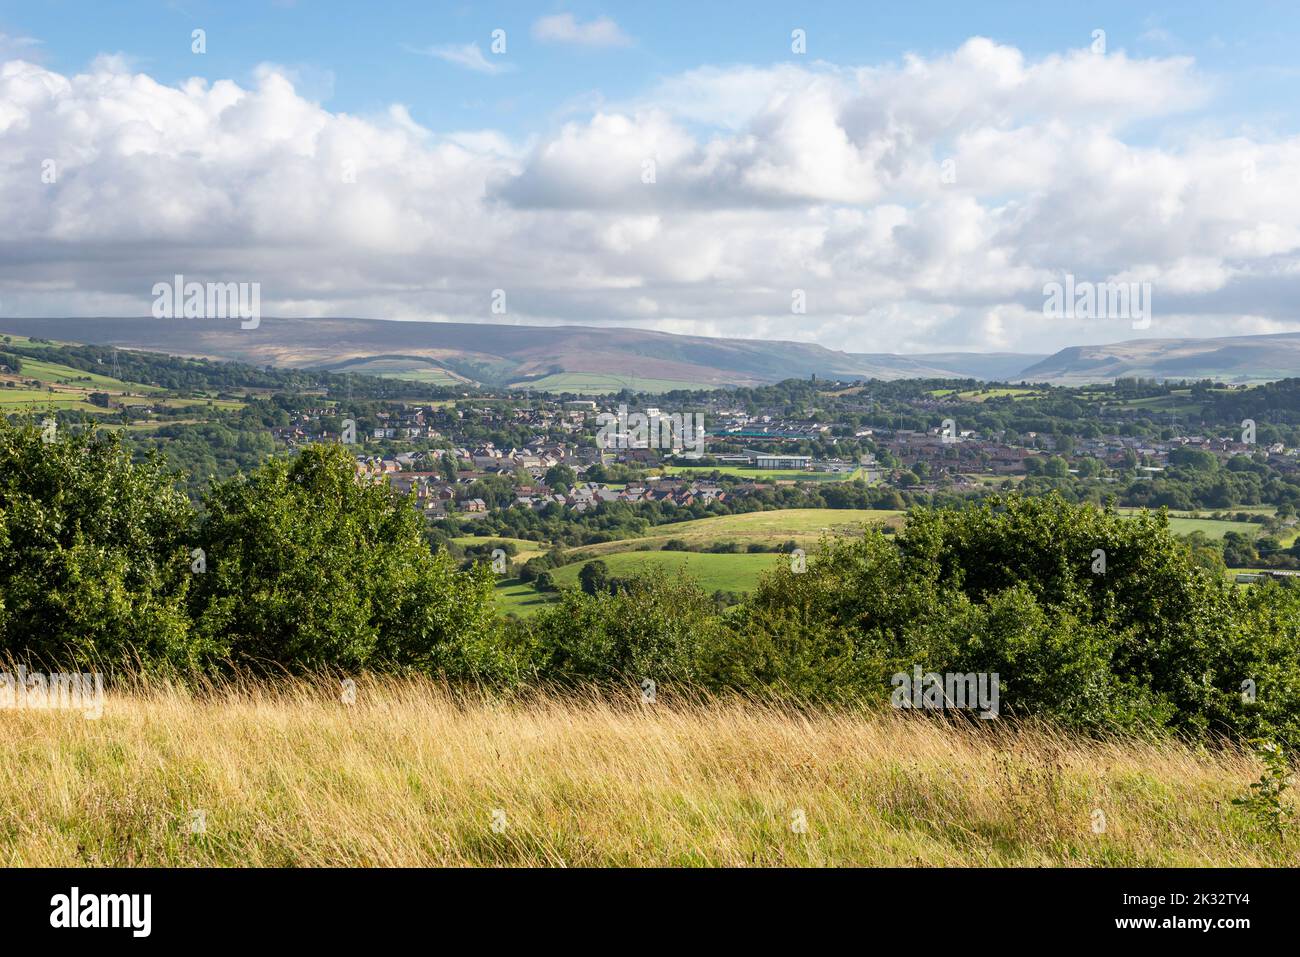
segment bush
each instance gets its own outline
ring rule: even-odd
[[[1181,731],[1251,737],[1283,735],[1290,742],[1300,731],[1300,593],[1268,585],[1241,591],[1197,566],[1188,549],[1170,534],[1165,516],[1146,514],[1131,520],[1052,496],[1032,499],[1009,496],[961,511],[916,509],[893,540],[873,529],[856,541],[835,541],[799,575],[782,567],[765,579],[738,621],[729,660],[716,661],[713,672],[724,685],[784,686],[809,694],[884,693],[888,675],[918,665],[931,672],[998,672],[1004,713],[1044,715],[1070,725],[1094,727],[1163,727]],[[1243,702],[1243,681],[1257,688],[1255,702]]]
[[[15,427],[0,419],[0,651],[19,658],[50,663],[97,662],[108,665],[135,658],[148,667],[189,667],[208,657],[212,649],[190,636],[186,612],[192,508],[156,456],[135,465],[115,435],[98,436],[57,428],[52,433],[31,422]]]
[[[584,563],[579,571],[578,578],[579,584],[583,593],[592,596],[600,594],[608,590],[609,578],[608,567],[604,561],[598,559]]]
[[[358,481],[352,457],[340,446],[313,445],[292,460],[271,459],[249,475],[218,485],[205,500],[206,511],[197,536],[207,554],[208,572],[198,576],[190,600],[197,631],[213,644],[221,644],[237,663],[299,671],[317,668],[397,667],[462,677],[495,677],[514,666],[494,636],[491,569],[481,565],[461,574],[448,554],[431,550],[423,536],[422,519],[386,486]]]
[[[619,591],[590,594],[574,589],[565,590],[561,602],[537,613],[527,624],[536,650],[538,673],[549,680],[626,680],[638,682],[647,677],[658,683],[673,681],[695,683],[701,678],[699,663],[703,649],[718,641],[723,628],[711,597],[687,577],[668,578],[661,571],[636,579],[622,581]]]
[[[387,487],[360,482],[351,457],[339,447],[313,446],[293,460],[270,460],[250,475],[213,486],[201,519],[156,457],[134,464],[115,434],[48,432],[32,423],[16,427],[0,421],[0,651],[23,661],[143,666],[146,670],[212,670],[228,664],[291,672],[320,668],[410,669],[459,677],[511,679],[525,666],[497,632],[491,597],[492,575],[486,567],[459,574],[450,554],[430,549],[419,516]]]

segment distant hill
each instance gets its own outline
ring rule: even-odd
[[[1002,381],[1019,377],[1022,370],[1044,357],[1027,354],[1011,353],[938,353],[905,355],[889,354],[849,354],[852,359],[866,368],[880,370],[870,374],[881,379],[912,378],[974,378],[983,380]]]
[[[838,379],[962,378],[1083,383],[1132,376],[1260,381],[1300,375],[1300,334],[1201,339],[1138,340],[1110,345],[1069,347],[1051,356],[1008,353],[941,353],[929,354],[849,353],[801,342],[711,338],[623,328],[412,322],[343,318],[267,318],[256,329],[242,330],[236,321],[135,318],[0,318],[0,332],[282,367],[347,371],[445,384],[461,382],[579,392],[607,392],[626,387],[648,391],[754,385],[813,375]]]
[[[1024,369],[1017,378],[1063,384],[1109,381],[1119,377],[1136,376],[1163,379],[1191,379],[1208,378],[1233,382],[1264,381],[1300,375],[1300,333],[1196,339],[1145,339],[1107,345],[1069,347]]]
[[[753,385],[812,375],[841,379],[926,377],[1001,378],[1044,357],[1032,355],[946,353],[928,356],[847,353],[808,343],[687,336],[636,329],[572,326],[556,327],[347,319],[264,318],[257,329],[242,330],[236,321],[133,318],[0,319],[0,332],[284,367],[352,371],[438,382],[468,381],[491,386],[522,386],[575,391],[612,391],[624,386],[662,391],[673,388]]]

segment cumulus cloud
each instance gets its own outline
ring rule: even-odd
[[[1221,335],[1298,328],[1293,305],[1300,290],[1300,138],[1184,135],[1180,124],[1158,125],[1206,102],[1214,87],[1189,60],[1071,52],[1031,60],[1015,49],[976,37],[945,56],[861,67],[828,64],[707,67],[666,78],[634,100],[610,104],[520,141],[493,129],[431,130],[398,103],[371,117],[332,112],[303,94],[283,67],[264,65],[250,84],[194,79],[169,87],[115,58],[99,58],[83,73],[64,75],[27,60],[9,60],[0,71],[0,290],[0,315],[147,314],[152,285],[179,272],[198,279],[261,282],[265,314],[633,325],[673,331],[814,341],[855,352],[975,349],[1035,352],[1141,336]],[[1151,281],[1155,316],[1151,328],[1135,332],[1126,321],[1045,319],[1042,286],[1068,273],[1083,281]],[[509,314],[490,313],[493,289],[507,290]],[[805,294],[807,314],[791,313],[793,291]]]
[[[569,12],[539,18],[533,25],[532,34],[538,41],[567,43],[592,47],[623,47],[631,44],[631,38],[624,33],[615,21],[607,17],[600,17],[585,23],[579,21]]]

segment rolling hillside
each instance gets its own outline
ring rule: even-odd
[[[264,318],[257,329],[242,330],[237,323],[218,320],[160,320],[149,318],[61,318],[57,319],[0,319],[0,332],[155,351],[294,368],[306,367],[400,377],[441,384],[463,381],[498,387],[510,386],[593,393],[632,388],[646,391],[755,385],[793,377],[872,378],[894,379],[919,376],[997,378],[1040,360],[1042,356],[944,354],[931,356],[844,353],[809,343],[684,336],[638,329],[391,321],[356,319]]]
[[[0,332],[290,368],[312,368],[411,379],[436,385],[475,384],[596,394],[628,388],[647,392],[754,385],[810,376],[845,379],[953,378],[1074,384],[1109,381],[1120,376],[1219,379],[1234,382],[1270,380],[1300,375],[1300,334],[1200,339],[1146,339],[1114,344],[1070,347],[1050,356],[1009,353],[944,353],[905,355],[842,352],[811,343],[685,336],[639,329],[395,321],[341,318],[265,318],[257,329],[242,330],[234,321],[137,318],[0,319]]]
[[[1266,381],[1300,375],[1300,334],[1285,334],[1199,339],[1148,339],[1105,345],[1070,347],[1026,368],[1018,377],[1033,381],[1050,381],[1061,384],[1080,384],[1129,376],[1150,377],[1161,379],[1192,379],[1209,378],[1231,382]]]

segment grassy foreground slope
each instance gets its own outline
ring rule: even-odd
[[[201,700],[172,690],[109,696],[99,721],[74,712],[10,711],[0,726],[0,862],[12,865],[950,865],[1275,865],[1300,863],[1296,848],[1260,835],[1231,803],[1259,773],[1253,760],[1234,751],[1191,750],[1177,744],[1097,743],[1004,726],[960,728],[892,713],[841,711],[801,715],[749,702],[643,706],[634,690],[622,701],[539,696],[529,700],[457,702],[431,682],[394,680],[358,683],[353,705],[344,705],[333,683],[219,690]]]

